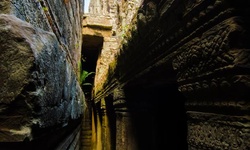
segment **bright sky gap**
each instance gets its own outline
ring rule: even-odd
[[[91,0],[84,0],[84,13],[88,13],[89,10],[88,9],[90,1]]]

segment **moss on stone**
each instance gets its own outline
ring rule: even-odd
[[[9,14],[10,12],[10,7],[11,1],[7,0],[1,0],[0,3],[0,13],[3,14]]]

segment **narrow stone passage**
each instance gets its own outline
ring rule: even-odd
[[[113,0],[90,0],[86,11],[87,0],[1,0],[0,5],[0,150],[7,150],[23,149],[28,150],[163,150],[167,149],[182,150],[250,150],[250,124],[249,79],[250,25],[250,1],[244,0],[237,1],[231,0]]]

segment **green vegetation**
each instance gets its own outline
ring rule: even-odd
[[[87,77],[88,77],[96,72],[89,72],[85,70],[82,70],[80,77],[80,82],[81,86],[89,85],[93,85],[91,83],[87,83],[86,81]]]
[[[41,8],[45,11],[48,11],[48,7],[43,7]]]

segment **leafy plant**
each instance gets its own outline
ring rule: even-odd
[[[91,83],[87,83],[86,80],[86,78],[95,73],[96,72],[89,72],[85,70],[84,69],[81,73],[80,78],[80,83],[82,86],[89,85],[93,85]]]
[[[43,10],[47,12],[48,11],[48,7],[42,7]]]

